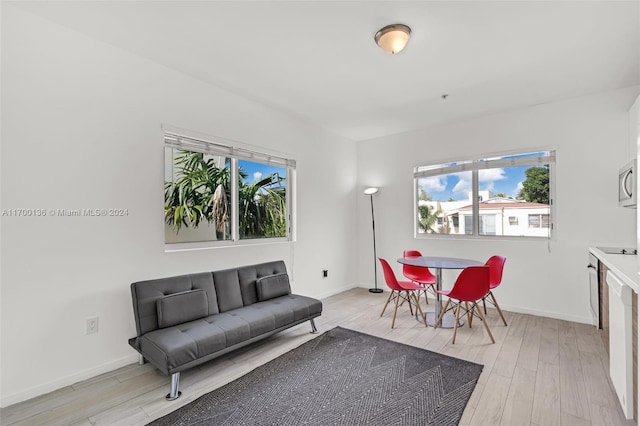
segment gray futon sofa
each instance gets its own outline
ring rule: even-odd
[[[322,313],[322,304],[319,300],[291,293],[286,267],[282,260],[211,272],[198,273],[131,283],[131,288],[137,336],[129,340],[129,344],[146,360],[164,373],[171,376],[170,392],[166,398],[172,400],[180,397],[179,384],[180,372],[208,361],[234,350],[306,321],[310,321],[313,333],[317,332],[313,319]]]

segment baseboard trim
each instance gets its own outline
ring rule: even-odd
[[[358,287],[356,284],[348,284],[343,286],[342,286],[328,290],[322,292],[316,293],[312,296],[319,299],[323,299],[340,293]]]
[[[138,355],[135,353],[132,354],[76,373],[45,383],[12,394],[0,396],[0,407],[2,408],[37,397],[74,384],[117,369],[138,361]]]
[[[502,304],[504,303],[499,303],[502,310],[516,313],[525,314],[556,319],[561,320],[592,325],[592,319],[589,317],[584,317],[548,311],[539,310],[517,306]]]

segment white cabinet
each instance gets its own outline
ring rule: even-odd
[[[610,375],[624,414],[628,420],[633,418],[633,378],[632,333],[632,289],[626,285],[613,273],[609,269],[606,276],[606,281],[609,288],[609,337]]]

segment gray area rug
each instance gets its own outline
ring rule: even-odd
[[[371,425],[457,425],[484,366],[429,351],[346,329],[337,327],[228,384],[205,395],[170,414],[149,424],[155,426],[178,425]]]

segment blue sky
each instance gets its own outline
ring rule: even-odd
[[[246,183],[251,183],[256,181],[270,174],[278,171],[281,177],[286,177],[286,168],[263,164],[249,161],[245,160],[239,160],[238,163],[240,169],[247,173]]]
[[[431,196],[434,201],[447,201],[450,197],[454,200],[469,200],[469,193],[472,189],[471,182],[471,171],[463,172],[418,179],[418,185],[426,191]],[[490,190],[494,195],[503,192],[507,197],[516,197],[525,178],[524,171],[532,166],[527,165],[514,167],[503,168],[483,169],[479,170],[479,191]]]

